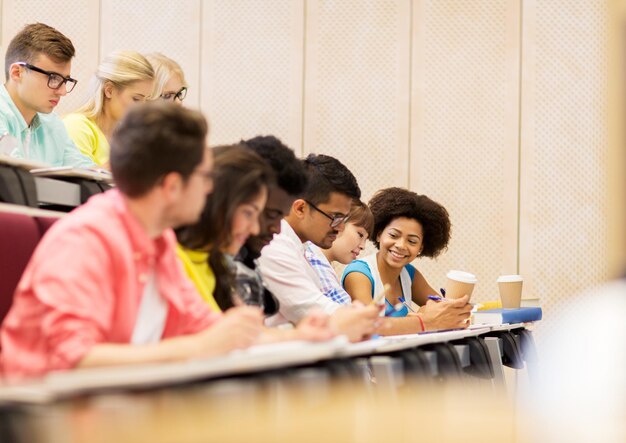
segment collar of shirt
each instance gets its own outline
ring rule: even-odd
[[[293,242],[295,246],[297,246],[299,252],[304,256],[306,248],[304,243],[300,239],[288,222],[284,218],[281,221],[281,233],[283,234]]]
[[[21,133],[28,129],[29,127],[25,120],[23,116],[15,104],[4,84],[0,89],[0,96],[6,104],[12,113],[15,120],[17,131]],[[39,113],[36,113],[30,126],[31,130],[36,130],[41,124]]]
[[[146,258],[153,263],[155,259],[161,256],[163,252],[167,247],[168,242],[168,235],[172,236],[173,234],[170,229],[165,231],[155,238],[150,238],[135,216],[130,212],[127,204],[121,193],[116,189],[110,191],[114,206],[129,233],[129,237],[132,247],[136,259]],[[173,241],[173,238],[169,240]]]
[[[320,263],[320,265],[333,269],[334,269],[329,261],[320,248],[316,245],[309,241],[304,243],[305,247],[305,256],[309,261],[314,260]]]

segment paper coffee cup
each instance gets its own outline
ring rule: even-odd
[[[452,270],[447,273],[446,298],[454,299],[462,297],[466,294],[471,297],[474,287],[477,282],[475,275],[470,273],[456,270]]]
[[[519,308],[521,303],[523,279],[521,275],[502,275],[497,280],[502,306],[504,308]]]

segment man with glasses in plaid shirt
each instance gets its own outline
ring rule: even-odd
[[[353,199],[360,199],[360,190],[354,175],[340,162],[331,156],[310,154],[304,161],[308,182],[302,195],[292,200],[289,212],[281,222],[280,231],[267,246],[262,249],[259,260],[261,273],[266,284],[280,302],[280,309],[278,314],[268,319],[266,323],[270,325],[278,325],[286,322],[297,323],[313,309],[320,309],[335,318],[343,305],[324,295],[323,285],[316,271],[307,260],[306,242],[311,242],[321,248],[326,249],[330,247],[347,221]],[[362,314],[355,315],[354,321],[374,324],[379,311],[374,307],[357,307],[356,311],[366,309]],[[348,312],[353,309],[348,306]]]
[[[13,148],[9,154],[17,158],[24,158],[56,166],[89,167],[94,163],[87,157],[81,154],[69,137],[60,118],[52,112],[62,97],[73,90],[77,81],[70,77],[71,61],[75,53],[74,46],[68,38],[55,29],[42,23],[26,25],[9,43],[5,58],[5,69],[6,83],[0,90],[0,136],[11,137],[11,144]]]

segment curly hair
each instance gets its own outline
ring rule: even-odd
[[[307,182],[307,176],[303,162],[295,156],[295,152],[280,141],[277,137],[269,135],[267,136],[259,136],[246,140],[242,140],[240,143],[248,147],[267,162],[272,168],[275,174],[277,185],[288,194],[292,196],[300,196],[305,189]]]
[[[387,226],[395,219],[403,217],[415,220],[423,227],[423,248],[420,256],[435,258],[446,249],[450,239],[451,225],[448,212],[443,206],[424,195],[420,195],[403,188],[393,187],[380,190],[372,197],[368,203],[374,217],[374,224],[372,239],[376,247],[380,247],[378,237]]]

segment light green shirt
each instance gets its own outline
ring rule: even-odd
[[[0,135],[7,133],[16,139],[18,146],[11,152],[11,156],[17,158],[24,158],[56,166],[88,167],[93,166],[93,162],[87,157],[80,153],[68,135],[62,120],[54,113],[47,114],[41,113],[36,114],[30,126],[26,122],[22,115],[15,105],[4,84],[0,88]]]
[[[95,163],[99,165],[103,165],[109,161],[110,149],[109,143],[105,135],[94,121],[79,113],[73,113],[63,117],[63,122],[70,137],[75,144],[82,153],[87,156]]]

